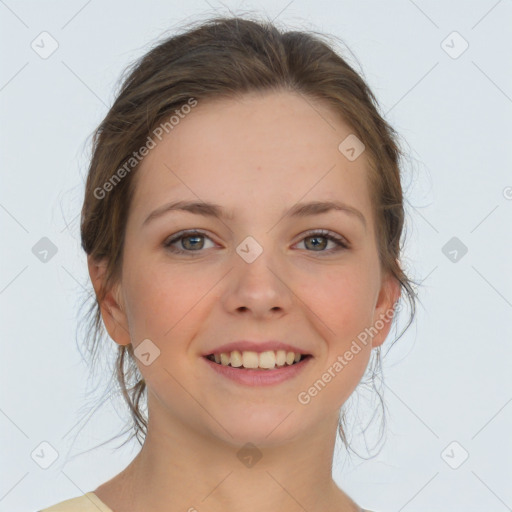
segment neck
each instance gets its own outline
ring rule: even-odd
[[[144,510],[158,512],[207,510],[211,512],[254,512],[264,510],[323,512],[357,512],[361,510],[332,480],[332,459],[336,436],[337,416],[328,418],[313,431],[304,432],[301,436],[285,442],[256,442],[253,447],[244,442],[230,443],[192,428],[175,419],[170,426],[168,417],[150,415],[146,439],[140,452],[126,469],[117,477],[97,489],[95,493],[112,509],[121,512]]]

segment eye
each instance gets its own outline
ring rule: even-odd
[[[345,238],[326,230],[309,231],[304,238],[298,243],[305,243],[306,247],[311,247],[315,250],[309,252],[333,253],[350,248],[350,245]],[[335,244],[334,248],[329,250],[322,250],[327,246],[329,241]],[[322,241],[323,238],[326,241]]]
[[[206,249],[204,241],[206,239],[213,243],[211,239],[201,231],[195,230],[182,231],[168,238],[163,244],[166,249],[175,254],[196,253],[200,254],[202,249]],[[307,248],[313,248],[313,252],[325,253],[329,254],[350,248],[350,244],[345,238],[326,230],[314,230],[306,233],[306,235],[299,243],[304,242]],[[335,245],[329,250],[324,250],[330,241]],[[175,247],[179,242],[182,247]]]
[[[180,232],[174,235],[163,243],[163,246],[171,252],[179,254],[197,252],[199,253],[204,248],[204,241],[200,239],[207,239],[211,241],[211,239],[202,232],[194,230]],[[173,245],[181,241],[181,248],[175,246]]]

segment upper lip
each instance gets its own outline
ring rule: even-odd
[[[309,354],[308,352],[293,345],[278,341],[252,341],[243,340],[239,341],[236,341],[224,344],[208,350],[201,355],[206,356],[212,354],[229,353],[236,350],[241,352],[246,351],[252,351],[260,353],[266,351],[271,351],[284,350],[305,355]]]

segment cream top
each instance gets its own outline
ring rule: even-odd
[[[61,502],[44,509],[38,512],[114,512],[109,508],[92,492],[88,492],[82,496],[75,497]],[[373,512],[363,508],[361,512]]]
[[[89,492],[81,496],[76,497],[61,502],[44,509],[38,512],[114,512],[109,508],[93,492]]]

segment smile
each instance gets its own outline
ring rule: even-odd
[[[240,352],[240,356],[236,353],[232,359],[232,353],[211,354],[200,358],[214,371],[213,375],[225,378],[238,384],[250,387],[258,387],[276,385],[292,379],[297,376],[308,367],[313,356],[309,354],[286,353],[283,364],[283,354],[278,351],[270,355],[265,352],[260,353],[248,351],[249,352]]]
[[[256,352],[254,351],[241,351],[235,350],[231,352],[225,352],[218,354],[211,354],[205,357],[211,361],[223,366],[229,366],[233,368],[246,369],[273,370],[292,366],[310,356],[306,354],[302,354],[284,350]]]

